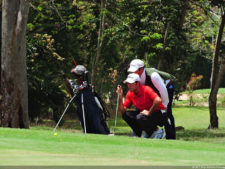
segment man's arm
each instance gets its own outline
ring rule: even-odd
[[[150,116],[152,112],[154,112],[159,106],[162,101],[160,97],[158,95],[154,100],[152,105],[150,109],[151,110],[144,110],[140,113],[145,115],[147,116]]]
[[[163,103],[164,107],[168,107],[167,106],[169,102],[169,99],[167,90],[165,85],[162,79],[157,72],[153,72],[150,77],[154,86],[156,87],[160,94],[161,99],[162,101],[162,105]]]
[[[119,84],[117,87],[118,100],[119,98],[118,103],[119,104],[118,107],[119,111],[122,115],[126,110],[126,107],[123,106],[123,91],[121,86]]]

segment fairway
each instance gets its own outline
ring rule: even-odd
[[[183,126],[185,129],[177,132],[177,140],[156,140],[130,137],[132,132],[119,115],[116,131],[116,136],[89,134],[84,134],[79,130],[80,126],[75,125],[75,129],[65,129],[59,128],[57,131],[58,135],[54,137],[53,127],[35,126],[28,130],[24,129],[20,129],[0,128],[0,166],[8,165],[19,166],[94,166],[180,166],[195,166],[199,165],[206,166],[213,166],[224,165],[225,157],[225,126],[223,108],[218,108],[218,113],[220,126],[220,130],[207,130],[209,120],[208,109],[203,107],[173,107],[174,114],[177,126]],[[114,125],[112,117],[109,122],[112,130]]]
[[[135,138],[124,136],[114,136],[94,135],[88,134],[59,132],[55,137],[51,131],[39,130],[30,129],[32,130],[11,129],[1,128],[0,131],[0,165],[16,165],[37,166],[41,165],[48,166],[95,165],[127,165],[131,166],[142,165],[161,165],[159,166],[169,165],[223,165],[225,160],[225,148],[224,144],[217,144],[192,141],[188,142],[178,140],[174,141],[162,140],[154,140],[139,138]]]

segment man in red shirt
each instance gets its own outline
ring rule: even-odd
[[[158,125],[163,127],[164,123],[163,116],[161,110],[162,110],[166,109],[161,102],[162,102],[160,97],[156,94],[152,88],[148,86],[140,85],[140,78],[138,74],[132,73],[130,73],[124,82],[127,84],[129,90],[126,96],[124,103],[123,102],[123,91],[121,86],[117,86],[117,93],[119,96],[119,110],[122,115],[123,119],[127,122],[127,124],[131,127],[138,137],[141,137],[142,131],[144,131],[149,135],[151,136],[154,131],[156,130]],[[132,105],[132,104],[139,110],[133,111],[128,111],[128,110]]]

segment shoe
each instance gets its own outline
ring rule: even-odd
[[[166,132],[162,129],[163,130],[163,134],[162,139],[166,138]]]
[[[149,137],[152,139],[161,139],[165,137],[165,133],[163,129],[159,128],[161,129],[157,129],[159,130],[153,132],[153,134]]]
[[[133,132],[131,137],[138,137],[134,131]]]
[[[144,136],[142,137],[146,138],[150,138],[150,135],[146,134],[148,133],[144,131]]]

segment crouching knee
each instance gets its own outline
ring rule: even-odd
[[[127,112],[124,112],[122,115],[123,120],[125,120],[125,122],[128,118]]]
[[[147,116],[143,114],[140,113],[136,115],[136,119],[139,120],[147,120]]]

